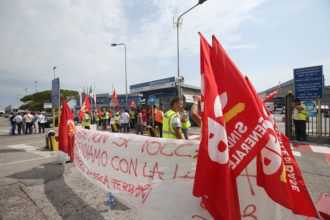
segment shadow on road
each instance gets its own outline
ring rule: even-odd
[[[66,183],[63,176],[64,172],[64,166],[51,163],[47,163],[40,166],[43,168],[34,168],[25,172],[17,173],[6,177],[17,179],[24,183],[25,181],[29,186],[29,182],[33,182],[33,180],[43,179],[44,183],[44,190],[47,197],[54,207],[59,215],[64,219],[104,219],[96,209],[92,207],[80,198]]]

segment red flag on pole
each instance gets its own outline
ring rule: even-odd
[[[212,56],[212,66],[215,78],[215,79],[222,102],[222,106],[225,120],[226,130],[228,136],[229,158],[234,177],[236,178],[241,172],[251,161],[268,141],[269,137],[268,131],[262,126],[263,114],[254,98],[254,95],[250,89],[245,79],[215,37],[213,35]]]
[[[119,108],[119,104],[118,99],[117,100],[115,89],[112,96],[112,101],[115,105],[115,107],[118,111]]]
[[[79,112],[79,116],[81,120],[83,120],[83,116],[84,114],[88,109],[88,112],[91,108],[88,96],[88,92],[85,96],[85,98],[82,106],[80,111]]]
[[[133,108],[137,109],[137,107],[134,101],[131,99],[129,106]]]
[[[215,76],[213,72],[210,57],[212,48],[200,33],[201,45],[201,67],[202,89],[202,94],[201,98],[202,104],[202,108],[201,115],[203,124],[202,127],[202,137],[200,145],[193,192],[194,196],[201,197],[205,207],[215,219],[240,219],[240,214],[236,182],[230,170],[229,153],[224,117],[222,111],[222,98],[218,92],[218,87],[215,81]]]
[[[74,157],[74,128],[75,128],[73,115],[72,114],[66,102],[63,97],[63,103],[61,113],[60,123],[59,132],[59,140],[58,138],[59,144],[59,150],[63,151],[69,155],[71,160],[73,161]]]
[[[278,93],[279,89],[276,90],[270,94],[268,95],[262,100],[264,103],[270,100]]]
[[[263,125],[267,130],[270,130],[270,140],[257,156],[257,182],[259,186],[263,187],[271,199],[292,211],[293,213],[307,216],[318,217],[318,214],[302,177],[299,167],[292,154],[288,138],[281,132],[279,130],[275,122],[275,118],[264,105],[247,77],[246,80],[256,100],[263,109],[265,115]]]

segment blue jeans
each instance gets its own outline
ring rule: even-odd
[[[182,129],[182,131],[186,140],[188,140],[188,128],[184,129]]]
[[[15,133],[16,127],[16,123],[15,122],[11,122],[11,134],[14,135]]]

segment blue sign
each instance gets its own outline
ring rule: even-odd
[[[175,87],[175,77],[168,77],[170,78],[166,78],[158,80],[146,82],[138,84],[135,84],[130,86],[130,90],[132,93],[137,92],[148,91],[157,89],[161,89],[166,88]]]
[[[305,101],[301,103],[304,104],[307,108],[308,110],[307,117],[316,117],[317,115],[317,106],[315,101]]]
[[[295,93],[295,97],[300,99],[302,100],[321,99],[323,96],[323,66],[313,66],[315,67],[310,67],[304,68],[294,69],[294,77]]]
[[[52,108],[57,108],[59,107],[59,103],[60,89],[60,82],[59,78],[54,78],[56,79],[52,80]]]
[[[156,97],[153,95],[149,95],[148,101],[149,105],[154,105],[156,101]]]

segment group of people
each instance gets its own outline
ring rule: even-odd
[[[152,107],[148,106],[145,108],[140,110],[139,108],[131,111],[127,109],[120,114],[117,110],[113,116],[111,110],[102,109],[101,115],[96,111],[86,111],[83,117],[82,122],[82,126],[87,129],[90,129],[91,124],[95,123],[103,129],[107,129],[107,125],[109,125],[112,117],[113,117],[113,122],[117,127],[119,132],[129,132],[130,129],[136,128],[136,134],[140,134],[142,135],[147,131],[148,127],[152,127],[157,129],[160,137],[169,138],[184,139],[188,139],[188,130],[191,125],[188,111],[184,107],[182,99],[177,97],[172,99],[171,103],[170,108],[166,113],[162,107],[157,108],[154,104]],[[196,117],[192,112],[193,119]],[[198,121],[197,123],[199,126],[200,124]],[[196,104],[198,101],[196,99]],[[93,118],[95,119],[93,123]]]
[[[45,132],[45,127],[46,117],[44,113],[45,112],[23,112],[19,113],[13,112],[9,117],[9,121],[11,126],[10,133],[12,135],[29,134],[36,133],[37,133],[37,129],[41,134],[41,130],[44,134]],[[17,132],[16,134],[16,130],[17,128]]]

